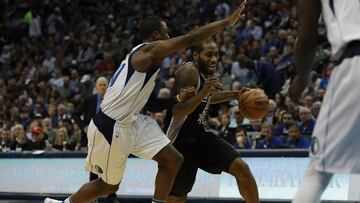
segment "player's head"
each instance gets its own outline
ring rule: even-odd
[[[193,61],[197,62],[200,73],[201,72],[208,75],[213,75],[216,71],[218,60],[218,49],[216,44],[213,40],[209,39],[207,39],[200,44],[196,46],[192,47],[192,55]]]
[[[99,77],[96,81],[96,86],[95,84],[96,91],[100,96],[104,96],[105,93],[108,86],[108,80],[104,77]]]
[[[144,18],[140,24],[140,26],[139,31],[143,41],[152,41],[168,39],[169,38],[168,29],[167,25],[164,20],[157,16],[148,16]]]

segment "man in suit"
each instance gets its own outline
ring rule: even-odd
[[[99,77],[96,81],[95,85],[96,93],[91,95],[88,95],[76,108],[72,116],[74,119],[76,123],[82,131],[81,146],[87,146],[87,134],[88,126],[91,120],[96,114],[99,111],[101,102],[108,86],[108,80],[104,77]],[[109,202],[114,203],[118,202],[116,199],[116,193],[111,193],[107,198]],[[97,175],[93,173],[90,173],[90,181],[98,179]],[[83,119],[81,118],[83,115]]]

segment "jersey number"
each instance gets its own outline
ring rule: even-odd
[[[120,67],[113,76],[110,81],[110,83],[109,87],[112,87],[113,85],[116,81],[118,77],[122,71],[126,64],[124,63],[122,63]]]

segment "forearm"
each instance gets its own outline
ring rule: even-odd
[[[172,115],[175,116],[180,117],[184,117],[192,113],[198,106],[206,95],[201,91],[199,93],[189,99],[179,103],[175,104],[172,109]]]
[[[186,44],[189,45],[186,47],[194,46],[200,43],[206,39],[207,39],[216,33],[224,28],[229,25],[229,23],[226,18],[222,20],[216,21],[212,23],[199,27],[185,35]]]
[[[235,99],[238,99],[239,95],[239,92],[237,91],[224,91],[222,92],[212,92],[211,95],[211,104],[215,104],[224,102]]]
[[[153,98],[153,100],[149,101],[146,107],[146,111],[147,110],[153,113],[162,111],[167,109],[173,106],[177,103],[176,97],[172,97],[164,99],[165,98],[159,98],[155,97],[157,98]]]

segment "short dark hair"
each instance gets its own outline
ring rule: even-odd
[[[190,48],[191,49],[191,53],[198,52],[198,53],[202,51],[203,47],[203,44],[210,43],[215,43],[215,42],[211,37],[207,39],[201,42],[201,43]]]
[[[143,40],[149,39],[154,31],[156,31],[160,32],[161,26],[162,26],[161,22],[165,21],[164,20],[157,16],[153,15],[152,16],[148,16],[143,19],[140,24],[139,31],[140,34]]]

